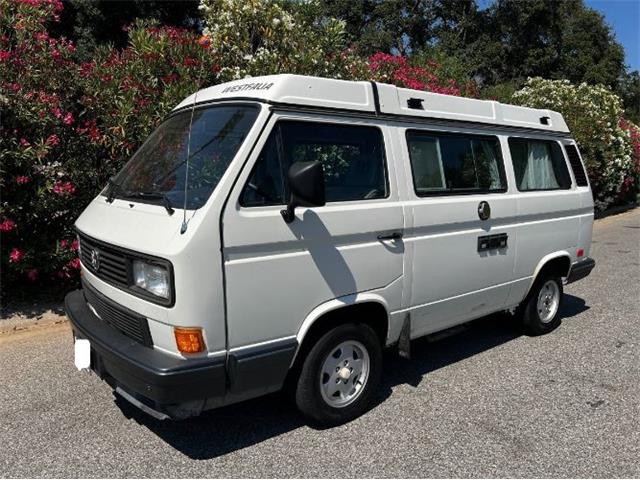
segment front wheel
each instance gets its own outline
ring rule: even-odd
[[[541,335],[549,332],[555,329],[559,325],[561,320],[559,313],[563,295],[563,289],[561,277],[551,276],[545,276],[536,281],[527,297],[520,306],[517,312],[527,333],[531,335]]]
[[[347,422],[363,414],[371,403],[380,382],[382,363],[382,348],[376,333],[367,325],[346,324],[337,327],[324,334],[313,347],[305,359],[298,380],[295,393],[296,405],[301,412],[315,423],[324,426],[332,426]]]

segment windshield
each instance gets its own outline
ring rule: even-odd
[[[216,106],[194,109],[188,161],[187,156],[189,137],[189,127],[192,111],[188,109],[170,117],[157,128],[116,177],[111,187],[115,196],[122,198],[131,198],[154,203],[168,202],[174,207],[182,208],[185,198],[185,175],[188,162],[187,197],[187,209],[196,209],[202,207],[213,191],[234,157],[256,119],[259,109],[255,106],[236,106]]]

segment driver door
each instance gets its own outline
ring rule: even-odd
[[[387,129],[373,120],[334,118],[306,114],[288,113],[273,117],[234,187],[223,215],[223,253],[226,282],[229,345],[231,349],[271,340],[294,337],[306,316],[321,304],[360,292],[378,290],[386,294],[390,310],[400,307],[402,288],[386,288],[403,277],[403,241],[378,238],[403,231],[403,211],[398,199],[394,167],[389,161]],[[287,171],[292,162],[318,160],[323,164],[327,204],[321,207],[296,208],[294,222],[286,223],[280,213],[288,199]]]

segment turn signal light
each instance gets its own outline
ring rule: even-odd
[[[174,330],[175,337],[178,350],[182,353],[198,353],[204,351],[205,347],[201,328],[180,328],[176,327]]]

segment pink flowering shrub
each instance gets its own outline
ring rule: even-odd
[[[446,75],[440,63],[433,59],[428,59],[423,63],[419,61],[423,59],[410,60],[406,57],[379,52],[368,58],[368,65],[373,80],[393,84],[400,87],[450,95],[477,97],[477,87],[474,81],[461,82]]]
[[[80,101],[90,114],[78,119],[75,131],[80,136],[101,147],[103,155],[101,161],[111,174],[115,173],[137,148],[150,132],[177,103],[201,86],[218,83],[217,74],[219,70],[215,55],[210,52],[208,43],[204,43],[199,35],[180,28],[151,26],[140,23],[129,28],[130,46],[122,51],[106,48],[100,50],[93,61],[80,64],[78,68],[83,94]],[[101,177],[102,184],[106,184],[106,177]]]
[[[216,83],[218,69],[209,44],[193,33],[180,29],[138,24],[129,28],[130,46],[122,51],[106,48],[100,49],[89,64],[76,61],[74,44],[63,38],[51,38],[47,27],[58,20],[63,4],[58,0],[0,0],[0,109],[3,113],[0,128],[0,151],[2,202],[0,206],[0,265],[2,276],[2,291],[35,282],[77,281],[80,266],[77,254],[73,223],[81,211],[119,169],[166,113],[182,99],[201,85]]]
[[[79,141],[71,125],[81,109],[75,100],[79,94],[73,44],[65,39],[56,39],[49,36],[46,27],[47,22],[56,21],[63,7],[59,0],[0,0],[0,109],[3,113],[0,128],[0,162],[2,166],[0,217],[1,246],[0,250],[3,288],[47,277],[76,256],[73,251],[61,251],[55,247],[59,238],[72,238],[71,226],[78,209],[75,204],[78,199],[82,202],[87,198],[83,153],[85,149],[84,141]],[[81,188],[83,195],[76,195]]]

